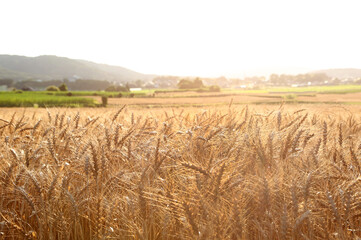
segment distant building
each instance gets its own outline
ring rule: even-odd
[[[255,88],[255,84],[251,83],[247,84],[245,84],[234,87],[234,88],[239,89],[251,89]]]
[[[141,91],[143,89],[141,88],[130,88],[130,92],[137,91]]]
[[[67,78],[69,82],[74,82],[79,79],[81,79],[81,77],[77,75],[72,75],[74,76],[70,77]]]

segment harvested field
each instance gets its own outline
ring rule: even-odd
[[[254,101],[266,102],[269,101],[273,101],[276,99],[262,96],[263,95],[248,95],[242,96],[238,95],[236,96],[232,96],[210,97],[182,97],[172,98],[174,97],[166,98],[110,98],[107,102],[111,105],[119,105],[123,104],[138,105],[167,105],[171,104],[174,105],[181,104],[179,105],[186,104],[229,104],[232,99],[236,104],[236,102],[247,103],[251,103]]]
[[[297,97],[297,100],[301,101],[318,102],[323,102],[342,103],[353,102],[361,104],[361,93],[348,93],[346,94],[317,94],[317,95],[313,97],[307,96],[301,96]]]
[[[276,94],[258,93],[236,94],[222,94],[210,95],[207,93],[194,96],[177,96],[177,95],[165,97],[143,98],[108,98],[108,104],[117,106],[125,104],[128,105],[136,105],[140,107],[155,106],[169,106],[176,107],[177,105],[182,106],[193,106],[191,105],[199,106],[203,105],[207,106],[216,105],[227,105],[231,102],[234,104],[277,104],[284,102],[297,103],[295,102],[318,104],[316,103],[338,104],[349,104],[347,103],[361,104],[361,93],[333,94],[306,94],[304,93],[292,94],[292,99],[286,99],[290,94]],[[101,102],[101,97],[90,97],[95,99],[99,102]]]
[[[0,230],[3,239],[357,239],[361,237],[361,174],[361,106],[313,105],[285,105],[239,106],[175,109],[158,109],[146,111],[132,108],[64,109],[0,109]]]

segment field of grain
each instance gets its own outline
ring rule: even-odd
[[[227,105],[231,102],[235,104],[280,104],[283,102],[289,103],[318,104],[322,103],[327,104],[357,104],[361,105],[361,93],[329,94],[305,93],[293,93],[291,94],[286,92],[284,93],[242,93],[244,94],[236,93],[232,94],[228,93],[197,93],[195,96],[190,93],[164,94],[158,94],[154,97],[150,97],[144,98],[140,97],[134,98],[108,98],[108,104],[112,106],[131,105],[144,108],[151,107],[161,107],[208,106],[216,105],[221,106]],[[101,102],[101,97],[97,96],[86,97],[88,98],[92,98],[98,102]]]
[[[324,105],[292,106],[288,105],[234,106],[221,107],[138,110],[130,107],[93,109],[0,109],[0,239],[359,239],[361,235],[361,107]]]
[[[222,96],[212,96],[212,97],[200,95],[197,97],[172,97],[164,98],[166,97],[144,98],[108,98],[108,105],[135,105],[143,107],[150,106],[172,106],[197,105],[220,105],[229,104],[233,100],[234,103],[251,103],[254,101],[258,101],[264,103],[275,101],[274,97],[269,98],[268,96],[262,95],[250,95]],[[95,99],[96,101],[101,102],[101,97],[90,97]],[[277,97],[276,101],[282,102],[282,97]]]

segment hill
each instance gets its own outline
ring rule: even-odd
[[[29,57],[13,55],[0,55],[0,78],[11,78],[15,80],[37,79],[46,80],[69,78],[76,76],[83,79],[89,79],[106,80],[120,82],[131,82],[139,79],[143,80],[147,80],[153,77],[152,75],[148,75],[136,72],[122,67],[96,63],[87,61],[55,56],[49,55],[34,57]]]
[[[324,73],[330,77],[333,78],[345,79],[346,78],[360,78],[361,76],[361,69],[349,68],[341,68],[339,69],[330,69],[314,71],[311,73]]]

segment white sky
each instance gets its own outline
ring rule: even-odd
[[[87,60],[126,67],[144,73],[203,76],[240,76],[284,71],[303,71],[315,69],[347,67],[361,68],[361,13],[361,1],[341,0],[337,1],[309,0],[243,0],[233,1],[221,0],[217,1],[207,0],[135,0],[121,1],[101,0],[97,1],[85,0],[0,0],[0,54],[8,54],[32,56],[45,55],[54,55]]]

